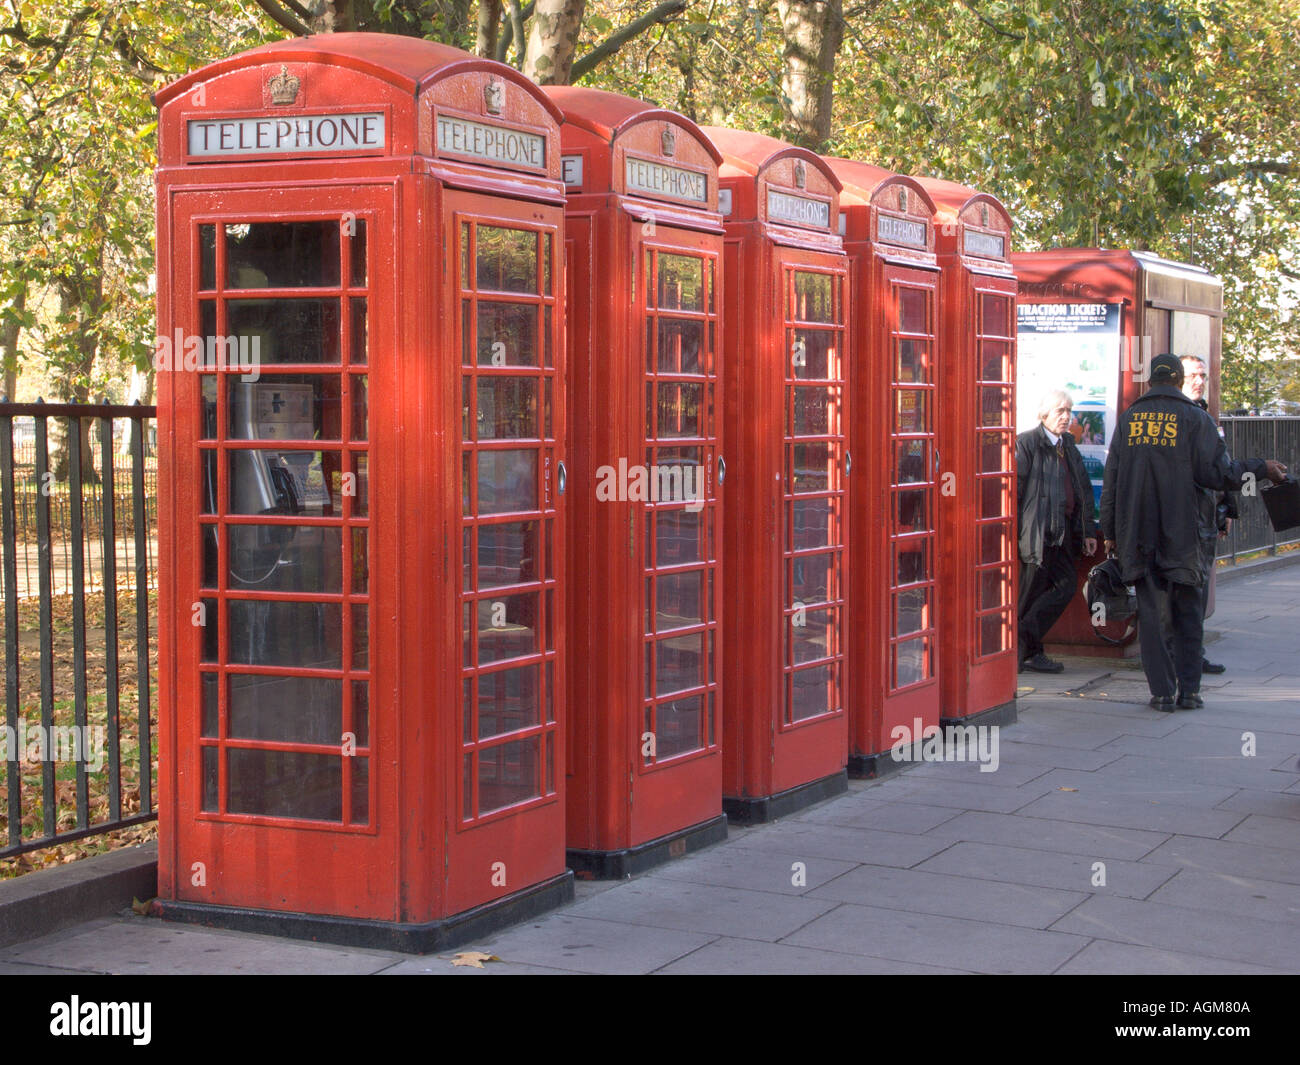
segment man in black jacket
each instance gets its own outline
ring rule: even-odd
[[[1101,504],[1101,525],[1107,551],[1117,553],[1123,579],[1137,586],[1141,659],[1152,697],[1150,705],[1160,711],[1202,707],[1200,691],[1203,616],[1201,594],[1204,576],[1198,515],[1201,488],[1219,492],[1242,489],[1243,482],[1265,476],[1277,483],[1285,479],[1285,467],[1270,459],[1231,460],[1211,418],[1182,393],[1183,371],[1179,358],[1161,353],[1150,365],[1151,388],[1123,414],[1109,448]]]
[[[1020,670],[1050,673],[1062,672],[1064,665],[1045,656],[1042,639],[1065,610],[1077,587],[1075,561],[1082,550],[1088,557],[1096,551],[1093,491],[1079,452],[1068,430],[1073,404],[1067,392],[1055,391],[1044,396],[1039,405],[1039,426],[1018,436],[1016,444],[1020,558],[1019,631]]]

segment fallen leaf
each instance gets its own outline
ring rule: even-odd
[[[142,902],[137,898],[133,896],[131,907],[136,914],[142,916],[146,916],[149,910],[149,902]]]
[[[452,966],[466,966],[478,968],[484,968],[484,961],[501,961],[497,956],[476,951],[469,951],[456,954],[453,959]]]
[[[1067,787],[1061,787],[1057,790],[1065,792],[1077,792],[1078,790],[1077,788]]]

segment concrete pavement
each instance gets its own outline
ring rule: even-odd
[[[1219,586],[1217,614],[1206,624],[1212,657],[1230,668],[1204,681],[1205,709],[1164,715],[1146,707],[1147,689],[1137,664],[1072,659],[1063,675],[1021,675],[1020,722],[999,732],[997,771],[983,772],[976,762],[920,762],[877,782],[851,783],[848,794],[769,825],[731,829],[729,840],[621,883],[579,883],[574,904],[444,954],[417,957],[170,924],[128,913],[108,916],[0,949],[0,973],[344,973],[481,975],[511,973],[1099,973],[1203,974],[1296,973],[1300,959],[1300,565],[1244,572]],[[481,951],[501,958],[480,969],[452,965],[455,953]]]

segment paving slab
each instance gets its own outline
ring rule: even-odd
[[[1170,838],[1169,834],[1142,830],[1078,824],[1044,818],[1027,817],[1022,813],[1007,815],[978,811],[966,811],[926,832],[929,838],[954,841],[990,843],[1075,854],[1092,854],[1104,859],[1112,858],[1138,860]]]
[[[912,779],[910,773],[908,779],[894,782],[890,797],[897,802],[915,802],[933,806],[1006,812],[1018,810],[1052,790],[1041,783],[1043,777],[1017,787],[1001,787],[996,785],[970,782],[970,778],[959,781],[940,774],[931,777]]]
[[[824,858],[809,859],[806,855],[800,856],[792,850],[784,853],[762,849],[733,848],[711,848],[660,867],[653,874],[659,878],[726,887],[742,888],[792,896],[803,895],[857,866],[853,862]]]
[[[591,974],[643,974],[651,972],[711,941],[714,936],[577,916],[567,909],[500,932],[459,948],[464,951],[474,950],[496,955],[507,964],[524,964]]]
[[[992,844],[958,842],[942,853],[918,866],[921,871],[950,873],[1012,884],[1035,885],[1085,893],[1145,898],[1176,873],[1176,868],[1160,865],[1151,860],[1139,862],[1103,858],[1094,854],[1072,854]],[[1092,882],[1104,874],[1105,884]]]
[[[991,880],[919,870],[904,870],[873,866],[860,866],[810,893],[810,897],[853,903],[869,902],[873,906],[911,912],[983,920],[1029,928],[1046,928],[1086,898],[1085,893],[1007,883],[995,883]]]
[[[1061,975],[1110,975],[1114,974],[1162,976],[1167,975],[1281,975],[1286,970],[1154,948],[1098,940],[1091,943],[1056,971]]]
[[[1231,913],[1275,921],[1285,924],[1300,924],[1300,885],[1284,883],[1243,876],[1236,873],[1210,872],[1185,866],[1149,897],[1151,901],[1192,908]],[[1292,933],[1300,940],[1300,927]]]
[[[1018,726],[1003,735],[1001,742],[1001,752],[1004,760],[1016,764],[1033,764],[1056,768],[1068,768],[1088,771],[1097,769],[1121,756],[1119,752],[1066,747],[1051,744],[1024,742],[1020,740],[1020,731]]]
[[[955,968],[981,973],[1049,973],[1060,967],[1089,942],[1087,936],[925,914],[915,914],[872,906],[844,904],[787,938],[784,942],[811,948]]]
[[[259,975],[374,974],[403,958],[402,954],[312,944],[288,939],[166,923],[158,919],[138,917],[130,919],[103,918],[52,935],[13,946],[0,953],[0,960],[45,965],[85,972],[174,976],[221,973]]]
[[[1155,947],[1208,958],[1247,963],[1294,972],[1297,964],[1297,941],[1295,936],[1280,935],[1277,922],[1232,914],[1110,896],[1093,896],[1052,926],[1054,930],[1141,946]]]
[[[1218,838],[1244,820],[1244,815],[1234,812],[1164,801],[1141,794],[1126,794],[1115,789],[1099,789],[1097,794],[1059,791],[1048,795],[1024,807],[1020,813],[1026,816],[1055,819],[1090,825],[1129,828],[1172,834]]]
[[[1292,884],[1300,884],[1300,857],[1293,848],[1282,848],[1250,843],[1176,835],[1151,852],[1146,861],[1186,866],[1204,871],[1214,871]]]
[[[999,739],[999,760],[994,768],[991,760],[985,767],[976,761],[931,762],[918,764],[912,771],[908,779],[914,781],[940,778],[946,781],[1007,787],[1018,787],[1031,782],[1049,772],[1052,767],[1031,763],[1017,763],[1002,755],[1001,743]],[[986,748],[991,755],[992,748]]]
[[[1054,770],[1035,782],[1044,786],[1046,793],[1075,793],[1087,796],[1121,797],[1210,809],[1228,798],[1238,789],[1230,784],[1216,785],[1188,778],[1188,774],[1180,769],[1176,771],[1157,759],[1122,759],[1095,771]],[[1158,768],[1144,773],[1142,768],[1153,764]]]
[[[587,918],[690,932],[776,941],[834,907],[831,902],[716,885],[671,880],[652,873],[622,885],[618,889],[568,907],[567,913],[576,918]]]
[[[908,867],[915,865],[949,846],[946,842],[898,833],[794,821],[770,825],[727,844],[734,847],[795,855],[801,860],[828,858],[854,863]]]
[[[1219,809],[1247,814],[1256,813],[1300,820],[1300,804],[1295,798],[1284,793],[1264,792],[1247,789],[1241,789],[1218,805]]]
[[[656,971],[665,974],[729,974],[802,975],[967,975],[967,971],[818,949],[802,948],[783,943],[772,943],[722,937]]]
[[[1221,838],[1228,841],[1300,850],[1300,803],[1296,803],[1297,809],[1294,817],[1275,817],[1258,814],[1251,814],[1238,826]],[[1295,858],[1300,864],[1300,854]]]
[[[791,819],[816,824],[828,824],[871,829],[900,833],[921,834],[960,815],[961,811],[950,807],[933,807],[918,803],[884,802],[860,802],[850,799],[825,803],[796,815]]]

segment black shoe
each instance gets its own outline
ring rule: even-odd
[[[1215,675],[1224,673],[1226,670],[1226,665],[1212,663],[1205,659],[1202,659],[1201,670],[1203,674],[1213,674]]]
[[[1027,670],[1035,672],[1055,674],[1063,672],[1065,668],[1063,664],[1049,658],[1043,653],[1039,653],[1025,660],[1021,665],[1021,671]]]
[[[1149,706],[1161,712],[1173,712],[1175,709],[1175,701],[1173,696],[1152,696],[1149,702]]]
[[[1196,692],[1184,692],[1179,694],[1177,701],[1177,708],[1181,710],[1201,709],[1204,705],[1202,697]]]

